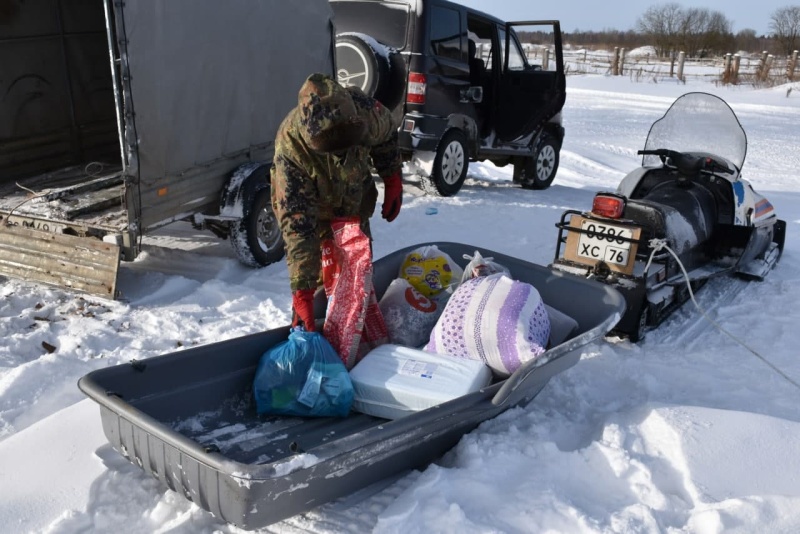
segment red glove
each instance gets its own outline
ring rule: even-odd
[[[293,315],[292,326],[294,327],[301,323],[304,326],[306,331],[311,332],[315,331],[315,326],[313,304],[315,289],[305,289],[293,291]]]
[[[383,218],[390,222],[396,218],[400,211],[402,203],[402,195],[403,191],[401,174],[398,172],[391,176],[383,178],[384,186],[384,199],[381,213]]]

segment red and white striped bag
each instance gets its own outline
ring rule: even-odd
[[[332,223],[333,240],[327,240],[322,245],[323,282],[328,302],[323,334],[337,352],[349,371],[366,353],[378,346],[388,342],[387,329],[377,301],[372,279],[373,270],[369,238],[361,231],[359,217],[335,219]]]

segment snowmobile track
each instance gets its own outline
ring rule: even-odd
[[[710,329],[715,329],[714,325],[706,319],[690,299],[679,308],[660,326],[648,331],[646,341],[652,341],[664,346],[671,345],[684,345],[696,341],[704,333]],[[733,302],[748,285],[748,281],[732,276],[712,278],[699,290],[695,294],[695,299],[699,305],[710,318],[715,319],[718,310]]]

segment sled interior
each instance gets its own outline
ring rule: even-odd
[[[438,247],[461,265],[463,253],[471,255],[477,250],[509,269],[513,278],[533,284],[547,304],[577,320],[578,327],[570,338],[545,352],[539,359],[529,362],[507,379],[498,380],[481,390],[399,419],[389,420],[353,412],[346,418],[304,418],[257,415],[251,387],[260,356],[270,347],[286,339],[290,330],[285,327],[95,371],[80,379],[79,388],[101,405],[102,426],[109,441],[117,450],[170,487],[222,519],[244,528],[257,528],[350,493],[393,474],[426,465],[455,445],[464,433],[510,407],[529,403],[553,376],[578,362],[583,346],[610,331],[625,309],[623,297],[613,288],[478,247],[454,243],[437,243]],[[414,245],[375,261],[374,282],[379,298],[398,273],[400,265],[409,251],[424,245]]]

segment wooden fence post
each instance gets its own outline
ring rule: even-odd
[[[733,64],[732,83],[738,84],[740,64],[741,62],[741,57],[739,54],[735,54],[733,58]]]
[[[771,68],[773,63],[774,57],[773,55],[769,54],[766,58],[762,65],[760,76],[760,80],[764,81],[768,80],[769,76],[769,72]]]
[[[680,82],[685,82],[684,73],[685,56],[685,52],[681,51],[678,58],[678,64],[677,77]]]
[[[725,56],[724,62],[723,75],[722,74],[723,83],[728,84],[726,83],[731,83],[732,75],[732,70],[731,72],[732,64],[732,54],[728,52]]]
[[[762,80],[764,76],[764,72],[768,56],[769,56],[768,51],[763,51],[756,72],[756,80]]]
[[[612,66],[611,64],[612,75],[615,76],[619,74],[618,66],[619,56],[619,47],[615,47],[612,59]]]
[[[790,82],[794,80],[794,76],[795,70],[797,66],[798,56],[798,50],[795,50],[792,55],[787,65],[787,77]]]
[[[543,55],[542,66],[543,70],[549,70],[550,51],[549,48],[544,48],[543,51]]]
[[[624,65],[626,49],[621,47],[620,51],[619,60],[619,67],[618,69],[620,77],[624,72]]]

